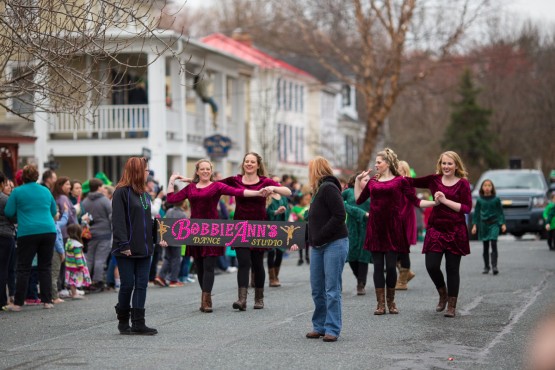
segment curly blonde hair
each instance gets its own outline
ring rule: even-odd
[[[389,148],[385,148],[384,150],[377,153],[377,156],[381,157],[388,165],[389,169],[394,176],[399,176],[398,165],[399,167],[399,162],[398,158],[396,154],[393,150]]]

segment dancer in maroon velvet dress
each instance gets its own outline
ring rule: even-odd
[[[374,268],[373,280],[378,304],[374,314],[379,315],[385,314],[386,287],[387,285],[387,305],[390,313],[395,314],[399,313],[395,302],[395,287],[397,279],[396,269],[397,253],[409,253],[409,246],[403,224],[403,216],[402,211],[406,201],[423,208],[435,206],[435,202],[418,199],[405,178],[399,175],[397,168],[398,160],[396,155],[391,149],[387,148],[377,154],[375,165],[377,175],[369,180],[363,190],[360,181],[372,171],[364,171],[356,177],[354,190],[356,202],[360,204],[370,197],[371,199],[367,230],[364,248],[372,253]],[[384,264],[386,269],[386,277],[384,277]]]
[[[406,202],[403,209],[403,218],[404,230],[407,236],[407,240],[409,247],[417,244],[417,234],[416,211],[414,206],[410,202]],[[395,290],[408,290],[408,282],[416,275],[410,270],[411,264],[410,257],[410,253],[399,253],[397,260],[398,260],[397,265],[399,273]],[[398,171],[401,176],[407,177],[411,177],[410,165],[405,161],[399,161]],[[414,195],[416,193],[413,188]]]
[[[213,167],[211,162],[207,160],[201,160],[196,163],[196,172],[191,184],[175,194],[174,189],[175,181],[179,179],[184,181],[189,180],[175,173],[170,177],[168,185],[167,203],[179,203],[185,199],[189,200],[191,207],[191,218],[202,219],[218,219],[217,205],[221,195],[228,195],[238,197],[252,197],[259,196],[262,201],[265,201],[265,197],[269,192],[262,190],[256,191],[232,188],[220,182],[213,182]],[[214,270],[216,263],[217,257],[224,254],[225,248],[212,246],[190,246],[188,245],[186,249],[186,255],[194,257],[197,267],[198,279],[202,292],[202,298],[200,310],[203,312],[212,312],[211,292],[214,284]]]
[[[232,304],[233,308],[242,311],[246,311],[247,290],[249,282],[249,274],[251,267],[254,274],[255,292],[255,298],[254,309],[261,309],[265,306],[263,299],[264,295],[265,273],[263,261],[264,253],[269,249],[255,248],[240,248],[236,250],[238,262],[238,272],[237,276],[238,288],[238,300]],[[241,189],[257,191],[261,189],[265,188],[286,197],[291,196],[291,190],[284,186],[267,177],[264,165],[261,156],[253,152],[249,152],[244,157],[241,170],[242,174],[221,180],[221,182],[237,189]],[[234,220],[267,220],[266,205],[266,199],[260,198],[237,198],[234,216]]]
[[[418,178],[406,178],[413,187],[429,189],[440,204],[434,208],[429,219],[423,249],[425,256],[427,270],[438,291],[440,296],[436,311],[441,312],[447,305],[446,317],[454,317],[459,290],[460,280],[459,270],[461,257],[470,253],[468,233],[465,217],[471,210],[472,204],[470,185],[466,178],[467,174],[463,163],[458,154],[452,151],[448,151],[441,154],[436,165],[436,174]],[[446,260],[447,288],[441,269],[441,262],[444,255]]]

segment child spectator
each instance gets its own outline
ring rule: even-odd
[[[57,286],[57,279],[59,275],[60,271],[61,265],[64,261],[65,257],[63,238],[61,228],[67,225],[69,214],[67,205],[64,205],[64,210],[63,214],[60,219],[60,211],[57,207],[57,213],[55,217],[56,223],[56,238],[54,248],[55,253],[53,254],[52,261],[51,275],[52,277],[52,296],[54,304],[58,304],[65,301],[59,297]]]
[[[543,216],[546,221],[545,227],[548,233],[547,242],[550,250],[555,250],[555,191],[551,195],[551,201],[544,210]]]
[[[478,234],[478,239],[483,241],[483,251],[484,267],[483,274],[488,274],[490,270],[489,247],[491,241],[491,265],[494,276],[498,274],[497,262],[498,258],[497,241],[500,228],[502,232],[506,232],[505,218],[503,212],[501,201],[496,195],[495,187],[491,180],[486,179],[481,184],[479,192],[480,197],[477,200],[474,213],[472,234]]]
[[[90,286],[91,280],[83,252],[83,245],[81,236],[82,230],[81,226],[77,224],[72,224],[67,227],[68,239],[65,245],[66,255],[66,269],[65,280],[66,284],[70,286],[71,296],[72,299],[82,299],[83,297],[77,293],[77,288]]]
[[[155,277],[154,283],[159,286],[180,287],[184,286],[183,282],[179,281],[179,276],[181,268],[181,246],[171,246],[171,245],[164,249],[164,257],[163,264],[158,276]],[[167,211],[166,216],[168,218],[187,218],[185,211],[185,207],[186,200],[183,200]],[[165,281],[169,281],[169,284]]]
[[[301,197],[299,203],[292,208],[289,219],[290,222],[307,222],[306,218],[311,201],[312,197],[310,193],[306,191]],[[299,249],[299,254],[298,267],[304,263],[303,258],[303,249]],[[310,262],[309,253],[309,247],[307,244],[305,252],[305,259],[307,264],[311,263]]]

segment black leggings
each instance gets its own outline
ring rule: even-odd
[[[272,268],[279,268],[281,265],[283,257],[283,252],[281,249],[275,248],[270,250],[269,249],[267,256],[267,264],[269,269]]]
[[[426,268],[437,289],[444,287],[446,286],[443,274],[441,270],[441,263],[444,253],[446,262],[445,266],[447,277],[447,284],[448,296],[453,297],[458,297],[460,282],[459,270],[462,255],[456,255],[448,252],[442,253],[438,253],[428,252],[425,257]]]
[[[375,288],[385,288],[386,286],[389,288],[395,288],[397,277],[396,265],[397,257],[397,252],[372,252],[373,261],[374,267],[373,279]],[[384,278],[384,266],[386,275]]]
[[[215,277],[214,272],[218,257],[214,256],[210,256],[206,257],[195,258],[195,262],[197,270],[198,280],[199,284],[201,288],[202,292],[211,293],[214,283],[214,279]]]
[[[251,250],[248,248],[237,248],[236,253],[238,261],[238,272],[237,277],[238,287],[249,287],[250,269],[252,268],[254,275],[255,288],[264,288],[265,278],[265,272],[263,263],[264,253],[259,250]]]
[[[494,268],[498,267],[497,266],[498,254],[497,244],[497,240],[484,240],[483,243],[483,254],[484,264],[485,268],[489,269],[490,267],[489,250],[489,245],[491,241],[491,266]]]
[[[353,262],[349,262],[349,264],[357,280],[357,282],[361,282],[365,285],[367,281],[368,267],[368,263],[356,261],[351,261]]]
[[[410,269],[411,266],[410,255],[409,253],[399,253],[397,259],[400,263],[401,268],[405,268]]]

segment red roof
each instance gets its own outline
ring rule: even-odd
[[[315,78],[310,74],[283,61],[275,58],[266,53],[263,52],[252,46],[247,45],[220,33],[215,33],[201,39],[202,42],[215,48],[242,59],[246,61],[257,65],[265,69],[274,69],[278,68],[287,70],[299,75]]]

